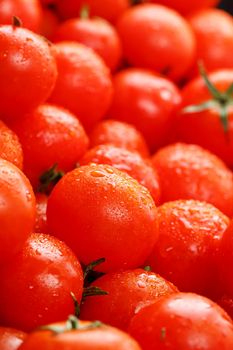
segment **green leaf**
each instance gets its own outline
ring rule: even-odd
[[[215,101],[213,100],[209,100],[205,102],[197,105],[193,105],[185,107],[182,111],[182,113],[196,113],[204,111],[217,106]]]
[[[101,264],[105,262],[105,258],[102,258],[98,259],[94,261],[87,265],[84,269],[84,279],[86,279],[86,278],[90,272],[94,270],[94,268]]]
[[[208,77],[204,67],[203,63],[199,62],[198,67],[199,65],[199,71],[210,93],[213,97],[213,98],[218,100],[221,99],[221,93],[211,82]]]

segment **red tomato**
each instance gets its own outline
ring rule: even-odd
[[[58,28],[54,36],[54,40],[55,42],[68,40],[72,41],[76,41],[85,45],[93,49],[104,61],[107,66],[113,71],[118,67],[121,59],[122,51],[120,39],[114,27],[107,22],[99,18],[77,18],[68,20],[62,23]]]
[[[90,49],[81,44],[70,42],[63,42],[55,45],[56,51],[56,58],[58,69],[58,77],[55,88],[49,100],[53,103],[60,105],[68,109],[76,115],[87,129],[92,128],[96,122],[103,118],[112,100],[112,84],[109,70],[98,56]]]
[[[133,124],[143,135],[151,149],[154,150],[160,147],[164,144],[172,129],[176,121],[176,116],[181,104],[181,99],[180,92],[174,84],[165,78],[157,76],[151,72],[144,70],[131,68],[122,71],[115,76],[114,81],[114,93],[112,105],[108,114],[111,118],[116,119]]]
[[[159,176],[159,180],[161,188],[161,201],[162,203],[179,199],[194,199],[207,202],[212,204],[224,213],[231,217],[233,214],[233,177],[232,173],[219,158],[209,152],[198,146],[179,143],[167,146],[158,151],[152,158],[152,162]]]
[[[197,50],[196,61],[202,61],[208,71],[213,71],[219,69],[233,69],[233,62],[232,58],[233,50],[233,20],[231,15],[219,9],[208,9],[195,13],[189,17],[189,22],[195,34],[197,43]],[[197,68],[195,65],[193,73],[197,73]]]
[[[63,323],[50,325],[48,330],[39,329],[29,335],[24,343],[20,348],[20,350],[74,350],[140,350],[140,348],[136,341],[127,334],[115,328],[98,323],[100,322],[94,323],[80,321],[72,317],[68,323]]]
[[[54,86],[57,75],[56,63],[50,46],[44,39],[26,29],[21,28],[17,28],[13,26],[0,26],[0,77],[1,81],[0,90],[0,119],[7,120],[15,118],[33,109],[38,105],[46,100],[50,94]]]
[[[148,148],[144,139],[141,133],[132,125],[114,120],[105,120],[99,123],[98,123],[89,136],[90,140],[91,147],[97,146],[103,144],[111,144],[114,146],[126,149],[140,153],[143,157],[147,157],[149,154]]]
[[[233,323],[229,316],[216,304],[208,299],[198,295],[186,293],[178,293],[161,298],[159,301],[142,309],[132,320],[129,329],[130,334],[137,339],[143,350],[169,350],[173,349],[186,350],[195,350],[199,349],[212,350],[231,350],[233,347]]]
[[[119,20],[117,26],[118,32],[122,41],[123,49],[123,54],[129,63],[135,66],[154,70],[167,75],[171,79],[177,81],[184,77],[191,67],[194,61],[195,51],[196,48],[194,35],[188,22],[176,12],[164,6],[153,4],[143,4],[131,8],[125,12]]]
[[[40,23],[42,19],[42,13],[40,4],[39,0],[30,0],[30,4],[27,0],[0,0],[0,24],[12,24],[12,16],[17,16],[22,22],[22,26],[31,30],[37,32],[39,31]]]
[[[207,82],[201,77],[193,80],[185,87],[182,93],[183,101],[183,107],[194,106],[203,106],[202,108],[190,111],[184,110],[179,121],[178,128],[181,139],[189,143],[195,143],[209,150],[217,155],[225,161],[228,165],[233,166],[233,111],[232,100],[233,94],[230,88],[233,81],[233,69],[231,70],[221,70],[214,72],[209,75],[209,80],[212,85],[213,83],[212,91],[215,87],[218,91],[212,92],[207,88]],[[210,105],[205,108],[203,104],[212,101]],[[226,92],[228,89],[228,96],[226,96]]]
[[[22,170],[23,164],[23,152],[22,147],[16,134],[10,129],[1,121],[0,122],[0,157],[12,163]]]
[[[143,159],[138,153],[127,150],[110,145],[100,145],[89,150],[80,161],[80,165],[87,165],[92,163],[99,164],[107,164],[112,166],[117,169],[125,172],[131,176],[148,189],[156,204],[159,204],[160,194],[160,188],[159,183],[158,176],[156,172],[153,168],[149,160]]]
[[[34,232],[41,233],[50,233],[48,232],[47,221],[47,217],[46,213],[47,209],[47,203],[48,199],[47,195],[41,193],[37,193],[36,196],[36,220],[34,228]]]
[[[104,0],[104,7],[103,4],[103,0],[55,0],[60,14],[64,18],[72,18],[78,16],[83,6],[89,6],[91,16],[102,17],[110,22],[115,23],[119,17],[130,5],[130,0]]]
[[[95,296],[87,298],[81,308],[81,317],[88,320],[100,320],[105,323],[114,326],[123,330],[127,330],[132,317],[141,309],[147,305],[156,301],[161,297],[173,293],[178,292],[177,288],[172,284],[161,277],[152,272],[145,271],[141,269],[110,273],[105,275],[94,282],[91,286],[97,286],[108,293],[108,295],[102,296]]]
[[[38,234],[32,234],[25,243],[20,253],[7,265],[1,268],[0,310],[0,320],[1,324],[12,327],[16,327],[26,331],[30,331],[37,327],[47,323],[61,321],[74,311],[73,301],[70,293],[73,292],[79,303],[80,302],[83,289],[83,275],[81,267],[77,259],[69,248],[62,242],[48,235]]]
[[[104,257],[107,261],[101,265],[101,270],[107,272],[124,268],[134,268],[142,265],[151,252],[157,239],[156,208],[153,200],[148,191],[135,180],[128,175],[108,165],[92,165],[80,167],[65,175],[55,187],[49,197],[47,215],[50,232],[66,241],[84,264]]]
[[[53,11],[46,8],[44,9],[43,10],[43,15],[40,26],[40,34],[49,39],[52,40],[53,37],[59,25],[59,20],[57,16]]]
[[[56,163],[59,170],[66,171],[72,170],[83,155],[87,149],[89,141],[85,132],[78,119],[68,111],[56,106],[47,104],[43,104],[27,115],[11,124],[12,128],[18,135],[23,148],[24,156],[24,171],[35,188],[38,186],[39,179],[42,174]]]
[[[190,200],[180,200],[166,203],[158,208],[158,227],[159,237],[157,242],[154,247],[153,251],[147,262],[151,266],[153,271],[157,272],[172,282],[182,291],[187,291],[207,294],[211,289],[215,274],[215,260],[222,236],[229,225],[229,219],[217,209],[208,203]]]
[[[30,183],[23,173],[15,166],[6,160],[0,159],[0,187],[1,191],[0,210],[0,264],[12,259],[15,254],[19,252],[30,233],[33,227],[35,218],[35,198]]]
[[[0,349],[3,350],[17,350],[21,344],[22,344],[26,337],[26,333],[25,333],[21,331],[9,328],[6,328],[0,327]]]
[[[220,0],[172,0],[150,0],[150,2],[160,3],[161,4],[167,6],[176,10],[182,14],[182,15],[186,15],[192,12],[208,7],[217,5],[220,1]]]

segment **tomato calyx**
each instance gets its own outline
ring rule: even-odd
[[[47,170],[40,176],[39,180],[40,184],[39,183],[38,191],[42,193],[48,194],[52,191],[51,190],[58,182],[64,175],[64,172],[63,172],[57,168],[57,164],[55,163],[52,167]]]
[[[228,111],[229,107],[233,106],[233,100],[232,96],[233,92],[233,83],[229,86],[227,90],[224,92],[219,91],[211,82],[208,77],[206,72],[202,64],[199,64],[200,73],[204,81],[207,88],[210,93],[212,98],[200,104],[195,105],[191,105],[183,109],[183,113],[196,113],[211,109],[218,109],[220,113],[220,121],[222,125],[224,132],[227,133],[229,128]]]
[[[100,277],[104,275],[104,273],[96,271],[94,271],[95,268],[101,264],[105,262],[105,258],[101,258],[94,261],[87,265],[83,268],[84,276],[84,289],[82,297],[82,302],[88,297],[100,295],[106,295],[109,293],[96,286],[90,286],[90,284]]]
[[[22,22],[20,18],[16,16],[13,16],[12,19],[12,24],[13,28],[18,27],[22,27]]]
[[[151,272],[152,268],[151,270],[151,266],[148,265],[143,268],[143,269],[148,272]]]
[[[84,4],[81,8],[80,13],[80,18],[83,19],[89,19],[90,17],[90,9],[88,5]]]
[[[88,324],[81,325],[78,318],[76,316],[72,315],[70,315],[67,320],[65,324],[66,325],[52,325],[44,326],[40,327],[40,330],[50,331],[57,335],[61,334],[75,330],[83,331],[97,328],[103,326],[103,323],[99,321],[95,321]]]
[[[77,318],[80,316],[80,310],[81,312],[80,307],[80,306],[73,292],[70,292],[70,294],[72,298],[74,305],[74,313]]]
[[[107,292],[96,286],[88,286],[90,287],[85,287],[84,290],[82,297],[82,301],[84,301],[87,297],[96,296],[104,295],[108,295],[108,292]]]

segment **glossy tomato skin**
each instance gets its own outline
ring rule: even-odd
[[[177,293],[160,299],[159,301],[142,309],[132,320],[129,329],[129,333],[137,339],[143,350],[164,350],[168,349],[191,350],[203,349],[208,350],[219,350],[217,349],[230,350],[233,346],[233,326],[232,321],[228,315],[216,304],[210,300],[199,295],[188,293]]]
[[[105,64],[109,67],[111,71],[115,71],[121,61],[122,51],[120,39],[114,27],[110,25],[107,21],[103,20],[100,18],[89,18],[85,19],[81,18],[74,18],[76,19],[71,19],[64,22],[59,26],[54,36],[54,42],[65,41],[76,41],[83,44],[92,49],[104,60]]]
[[[57,75],[57,71],[56,64],[51,47],[43,38],[28,30],[23,28],[18,28],[11,26],[0,26],[0,77],[1,81],[0,92],[1,97],[0,104],[0,118],[4,120],[16,119],[20,116],[36,107],[47,99],[53,89]]]
[[[196,145],[178,143],[170,145],[159,150],[152,158],[152,162],[159,176],[161,189],[161,203],[181,199],[194,199],[211,203],[225,214],[231,217],[233,213],[233,177],[232,173],[220,159],[213,154]]]
[[[140,348],[136,341],[127,334],[115,328],[105,325],[101,325],[101,326],[84,330],[73,330],[58,334],[55,334],[50,331],[39,330],[30,334],[24,343],[20,348],[20,350],[37,350],[41,349],[48,350],[92,350],[96,349],[101,350],[140,350]],[[81,327],[90,325],[90,322],[79,321]],[[60,324],[56,324],[56,326],[64,327],[66,325],[61,323]]]
[[[32,234],[25,243],[21,251],[9,264],[2,267],[1,271],[0,312],[0,320],[3,325],[19,328],[25,331],[30,331],[47,323],[60,321],[66,318],[74,312],[73,301],[70,292],[73,292],[79,303],[81,299],[83,288],[83,275],[81,267],[77,259],[70,249],[62,242],[49,235],[39,234]]]
[[[114,24],[122,13],[130,6],[130,0],[105,0],[104,5],[103,4],[103,0],[56,0],[56,4],[58,8],[60,15],[64,18],[69,18],[78,17],[83,6],[88,6],[90,11],[90,15],[96,17],[101,17]]]
[[[30,0],[30,6],[27,0],[0,0],[0,24],[12,24],[12,17],[17,16],[22,22],[22,26],[35,32],[39,32],[40,23],[42,19],[42,11],[41,6],[39,0]]]
[[[23,166],[23,150],[17,135],[10,129],[1,121],[0,122],[0,157],[12,163],[20,169],[22,170]]]
[[[183,15],[187,15],[195,11],[201,10],[201,9],[214,6],[218,4],[221,0],[193,0],[189,1],[185,0],[150,0],[150,2],[160,3],[161,4],[169,7],[179,12]]]
[[[163,74],[166,74],[169,79],[177,81],[184,77],[191,67],[194,61],[196,46],[195,38],[190,26],[187,21],[176,12],[164,6],[156,4],[143,4],[132,8],[125,12],[120,18],[117,24],[117,29],[123,45],[123,55],[131,65],[142,68],[150,69]]]
[[[216,272],[216,259],[222,237],[229,224],[229,220],[226,216],[213,206],[208,203],[190,200],[180,200],[166,203],[158,208],[158,225],[159,237],[150,256],[147,261],[152,270],[160,274],[176,285],[181,291],[194,292],[201,294],[208,294],[211,290]]]
[[[82,263],[87,264],[99,258],[107,259],[99,268],[104,272],[137,267],[143,263],[152,250],[157,238],[156,209],[154,202],[147,189],[142,186],[128,175],[108,165],[90,165],[80,167],[65,175],[54,188],[49,198],[47,211],[48,225],[51,233],[66,241],[68,245],[72,248]]]
[[[220,113],[218,108],[211,108],[203,112],[189,113],[182,113],[178,125],[179,138],[186,142],[198,144],[214,153],[230,166],[233,166],[233,107],[228,106],[228,132],[226,136],[223,126],[220,120]],[[183,103],[183,107],[200,104],[211,99],[211,96],[202,78],[200,77],[191,81],[182,91]],[[209,79],[219,91],[224,92],[229,88],[233,80],[233,70],[220,70],[210,74]]]
[[[198,75],[198,70],[197,63],[202,61],[205,67],[209,72],[221,69],[233,69],[233,61],[231,58],[231,53],[233,53],[233,20],[231,15],[222,10],[216,9],[206,9],[193,14],[188,19],[196,37],[197,47],[196,62],[193,73]]]
[[[90,138],[90,142],[91,148],[103,144],[111,144],[117,147],[130,150],[131,151],[135,151],[139,153],[144,157],[149,157],[149,151],[146,143],[142,135],[133,125],[115,120],[109,120],[104,120],[97,124],[95,128],[94,128],[89,136]]]
[[[25,175],[15,166],[6,160],[0,159],[0,187],[1,191],[0,214],[0,265],[11,259],[14,260],[13,256],[19,252],[30,233],[33,227],[35,219],[35,199],[31,185]]]
[[[62,42],[55,45],[56,53],[56,60],[58,68],[58,78],[54,89],[49,101],[62,106],[68,109],[76,115],[83,124],[86,129],[91,129],[97,122],[103,118],[112,100],[112,84],[109,70],[98,56],[90,49],[81,44],[70,42]]]
[[[38,233],[42,233],[46,234],[49,233],[48,230],[47,221],[47,217],[46,213],[47,209],[48,196],[42,193],[37,193],[36,196],[36,217],[34,229],[34,232]]]
[[[57,16],[54,11],[50,10],[51,9],[44,8],[43,10],[41,23],[40,24],[40,34],[50,40],[52,40],[55,33],[59,25],[59,20]]]
[[[87,165],[92,163],[99,164],[107,164],[112,166],[117,169],[126,173],[131,176],[148,189],[152,197],[157,205],[159,204],[160,194],[160,188],[158,176],[155,170],[149,160],[143,159],[138,153],[129,151],[121,148],[115,147],[111,145],[99,145],[89,150],[80,161],[80,165]]]
[[[177,87],[170,81],[151,72],[142,69],[130,68],[122,71],[115,75],[113,83],[114,91],[113,101],[108,115],[110,118],[133,124],[144,136],[151,150],[153,151],[161,146],[169,135],[176,121],[176,116],[181,104],[181,96]]]
[[[86,299],[81,309],[81,318],[89,320],[94,320],[98,319],[105,323],[123,330],[127,331],[130,322],[132,318],[139,310],[162,297],[162,296],[178,292],[177,288],[171,283],[160,276],[152,272],[145,271],[140,269],[111,273],[107,274],[95,281],[92,285],[97,286],[103,290],[107,291],[109,295],[91,297]]]
[[[72,170],[76,164],[86,151],[88,147],[89,141],[83,127],[75,115],[60,107],[48,104],[42,104],[32,112],[26,115],[20,120],[16,120],[11,126],[17,134],[23,147],[24,157],[24,170],[34,188],[38,187],[39,177],[56,163],[59,170],[66,171]]]
[[[21,331],[15,329],[9,328],[0,327],[0,346],[1,350],[17,350],[26,338],[27,334]]]

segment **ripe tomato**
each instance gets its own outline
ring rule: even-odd
[[[77,259],[70,249],[62,242],[49,235],[37,234],[32,234],[28,239],[20,252],[9,264],[2,267],[1,272],[0,307],[0,322],[4,325],[19,328],[25,331],[29,331],[37,327],[47,323],[61,321],[74,311],[73,301],[70,293],[73,292],[78,302],[80,302],[83,289],[83,275],[81,267]]]
[[[63,42],[55,45],[56,51],[56,58],[58,69],[58,78],[54,89],[49,101],[67,108],[76,115],[87,129],[92,128],[96,122],[103,118],[111,102],[112,96],[112,84],[109,70],[98,56],[90,49],[81,44],[70,42]]]
[[[150,2],[160,3],[161,4],[167,6],[176,10],[182,14],[182,15],[186,15],[195,11],[197,11],[208,7],[217,5],[220,1],[221,0],[188,0],[190,1],[184,0],[150,0]]]
[[[42,18],[40,26],[40,34],[50,40],[52,40],[55,33],[59,25],[59,20],[55,12],[49,9],[45,8],[44,10],[43,8]]]
[[[230,166],[233,166],[233,112],[232,99],[233,95],[231,87],[233,80],[233,69],[231,70],[221,70],[214,72],[209,75],[209,80],[204,74],[204,79],[200,77],[195,79],[188,84],[187,84],[182,93],[183,101],[183,107],[195,107],[188,109],[184,109],[181,115],[178,125],[179,136],[185,142],[198,144],[214,153]]]
[[[156,208],[154,202],[147,189],[142,186],[128,175],[108,165],[92,165],[80,167],[65,175],[54,188],[49,198],[47,211],[48,225],[51,233],[66,241],[76,254],[82,263],[86,264],[100,258],[105,258],[106,262],[101,265],[101,271],[108,272],[114,270],[138,267],[142,264],[151,252],[157,239]]]
[[[156,172],[153,168],[149,160],[143,159],[138,153],[127,150],[110,145],[100,145],[89,150],[80,161],[80,165],[87,165],[92,163],[99,164],[107,164],[112,166],[117,169],[125,172],[131,176],[148,189],[156,204],[159,204],[160,194],[160,188],[159,183],[158,176]]]
[[[42,12],[39,0],[30,0],[30,4],[27,0],[0,0],[0,24],[12,24],[12,16],[17,16],[22,22],[22,26],[35,32],[38,32],[40,27],[40,23],[42,19]]]
[[[27,115],[11,124],[12,127],[19,137],[23,149],[24,157],[24,170],[35,189],[38,185],[39,179],[42,174],[56,163],[59,170],[66,171],[72,170],[77,162],[83,155],[87,149],[89,141],[83,128],[76,116],[64,109],[59,107],[47,104],[43,104]]]
[[[208,293],[212,286],[213,278],[215,275],[215,260],[222,236],[229,225],[229,219],[217,209],[208,203],[190,200],[181,200],[166,203],[158,208],[158,227],[159,237],[155,245],[152,253],[147,262],[151,266],[153,271],[157,272],[172,282],[182,291],[187,291],[201,293]]]
[[[47,217],[46,213],[47,209],[47,203],[48,199],[47,195],[41,193],[37,193],[36,196],[36,219],[34,228],[34,232],[39,233],[44,233],[46,234],[50,232],[48,232],[47,221]]]
[[[56,63],[50,46],[42,37],[38,36],[27,29],[19,28],[12,26],[0,26],[0,78],[1,82],[0,89],[0,119],[7,120],[17,118],[27,112],[32,110],[47,99],[53,89],[57,75]]]
[[[122,51],[120,39],[114,27],[110,25],[107,21],[95,17],[93,18],[77,18],[68,20],[62,23],[58,28],[54,36],[54,42],[65,41],[76,41],[85,45],[93,49],[104,61],[107,66],[113,71],[118,67],[122,56]]]
[[[1,264],[11,259],[15,254],[19,252],[30,233],[33,227],[35,218],[35,198],[30,183],[23,173],[15,166],[11,163],[0,158],[0,187],[1,191],[0,212],[0,264]]]
[[[196,37],[197,47],[196,61],[202,61],[208,71],[213,71],[219,69],[233,69],[233,62],[231,54],[233,51],[233,20],[231,15],[219,9],[208,9],[195,13],[188,19]],[[197,68],[195,65],[193,73],[197,73]]]
[[[198,146],[179,143],[167,146],[158,151],[152,158],[152,162],[158,174],[161,188],[161,201],[162,203],[179,199],[194,199],[207,202],[212,204],[230,217],[233,215],[233,177],[232,173],[219,158]]]
[[[177,81],[184,77],[191,67],[194,61],[196,45],[194,35],[188,22],[176,12],[164,6],[153,4],[143,4],[131,8],[124,13],[120,18],[117,24],[118,32],[122,41],[123,49],[123,54],[129,63],[135,66],[154,70],[166,75],[171,79]]]
[[[114,120],[104,120],[96,125],[89,136],[90,140],[91,147],[97,146],[103,144],[111,144],[114,146],[126,149],[140,153],[143,157],[147,157],[149,154],[148,148],[144,139],[141,133],[132,125],[122,122]]]
[[[71,316],[69,319],[68,323],[61,323],[48,326],[48,330],[37,330],[29,335],[24,343],[20,348],[20,350],[74,350],[91,350],[95,349],[102,350],[140,350],[140,348],[136,341],[127,334],[115,328],[95,322],[94,323],[81,321]]]
[[[97,286],[108,293],[108,295],[102,296],[95,296],[87,298],[81,308],[81,318],[89,320],[100,320],[105,323],[123,330],[127,330],[132,317],[142,308],[151,303],[153,303],[161,297],[173,293],[178,292],[177,288],[172,284],[161,277],[152,272],[145,271],[141,269],[137,269],[135,270],[131,270],[106,274],[94,282],[91,286]]]
[[[157,302],[142,309],[132,320],[129,329],[130,334],[137,339],[143,350],[168,350],[172,349],[187,350],[195,350],[199,349],[212,350],[231,350],[233,347],[233,323],[229,316],[216,304],[210,300],[201,296],[189,293],[176,293],[178,294],[169,295],[161,299]]]
[[[12,163],[22,170],[23,164],[23,152],[22,147],[16,134],[10,129],[1,121],[0,122],[0,157]]]
[[[0,349],[3,350],[17,350],[21,344],[22,344],[26,337],[27,336],[26,333],[25,333],[21,331],[9,328],[6,328],[0,327]]]
[[[121,71],[115,76],[113,84],[114,86],[114,93],[112,105],[108,114],[112,118],[133,124],[143,135],[151,149],[154,150],[160,147],[165,141],[172,129],[176,121],[176,116],[181,104],[181,96],[179,90],[173,83],[166,79],[158,76],[146,70],[132,68]]]

